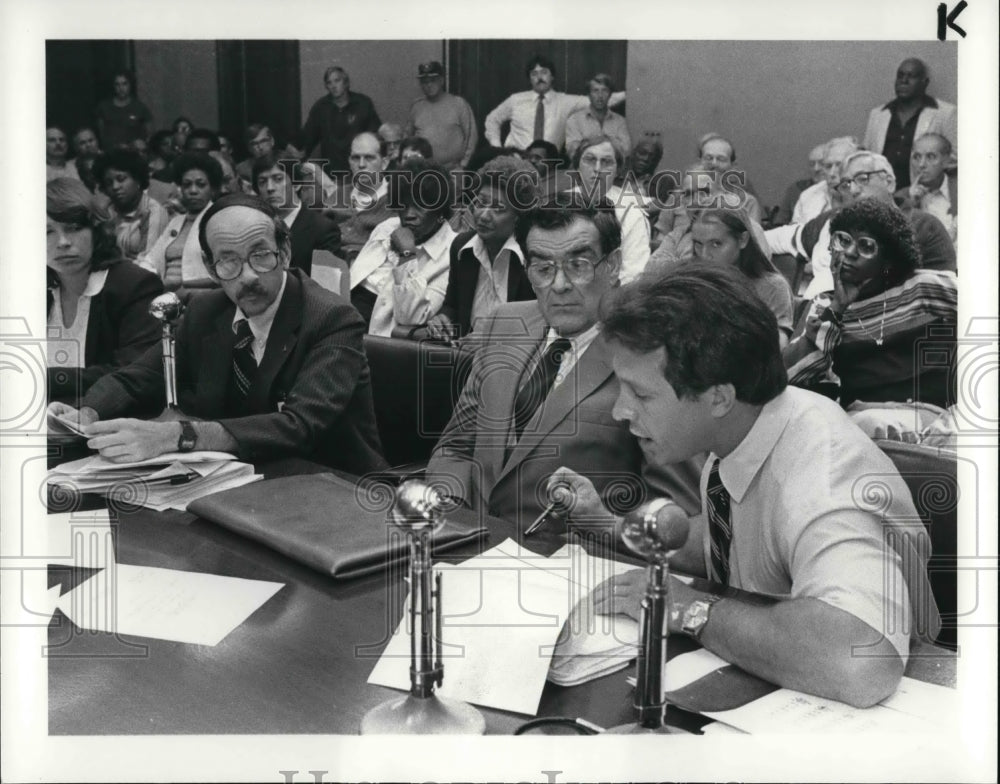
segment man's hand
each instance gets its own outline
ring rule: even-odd
[[[927,187],[918,181],[912,184],[909,188],[909,196],[915,204],[919,204],[928,191]]]
[[[611,578],[603,582],[592,592],[591,597],[595,611],[601,615],[624,614],[639,622],[641,613],[641,602],[646,592],[647,579],[645,570],[637,569]],[[683,615],[689,605],[702,595],[675,577],[671,577],[669,589],[670,608],[668,622],[668,628],[671,633],[682,633]]]
[[[597,523],[605,523],[610,527],[614,526],[616,518],[604,505],[594,486],[590,480],[566,467],[560,467],[550,477],[547,484],[547,490],[551,493],[555,486],[560,484],[568,485],[573,496],[566,512],[566,517],[571,518],[578,522]]]
[[[432,339],[450,344],[454,340],[455,331],[453,323],[447,315],[440,313],[433,317],[427,322],[426,327],[428,337]]]
[[[179,422],[157,422],[134,419],[114,419],[106,421],[93,423],[85,428],[89,447],[98,451],[102,457],[117,463],[142,461],[162,454],[176,451],[181,432]]]
[[[47,415],[51,418],[60,419],[83,426],[97,421],[99,417],[95,410],[86,406],[78,410],[64,403],[58,402],[52,402],[47,408]]]

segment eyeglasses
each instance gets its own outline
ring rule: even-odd
[[[562,271],[568,280],[575,285],[586,285],[593,281],[596,268],[607,259],[608,253],[596,261],[583,257],[570,258],[560,262],[552,261],[530,262],[526,270],[530,283],[540,288],[547,288],[554,283],[558,269]]]
[[[845,193],[849,191],[852,185],[856,183],[860,187],[867,185],[873,175],[878,174],[885,177],[887,173],[881,170],[872,170],[874,171],[861,172],[857,173],[853,178],[842,178],[836,188]]]
[[[272,271],[278,266],[278,255],[276,251],[270,250],[260,250],[252,252],[246,259],[235,256],[225,256],[212,264],[212,269],[216,277],[223,281],[235,280],[241,275],[245,264],[249,265],[252,270],[259,273],[264,273]]]
[[[831,233],[831,239],[830,250],[835,251],[849,253],[856,251],[860,257],[868,259],[875,257],[879,251],[879,245],[874,239],[867,237],[859,237],[856,239],[847,232],[839,231]]]

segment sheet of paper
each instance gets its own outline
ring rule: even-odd
[[[151,567],[118,564],[103,570],[59,598],[58,606],[74,624],[85,629],[213,646],[220,642],[284,585],[278,583]]]
[[[846,704],[788,689],[779,690],[732,710],[717,712],[704,712],[705,716],[718,720],[751,734],[774,733],[803,734],[828,733],[893,733],[922,734],[940,731],[934,723],[879,705],[864,709],[854,708]]]
[[[68,475],[72,476],[99,473],[105,471],[120,471],[133,468],[143,468],[153,466],[162,467],[177,462],[184,464],[223,461],[232,461],[237,458],[233,455],[228,453],[211,451],[195,451],[187,453],[168,453],[141,461],[121,463],[116,463],[97,455],[93,455],[73,461],[62,464],[51,469],[50,475]]]
[[[728,666],[727,662],[706,649],[702,648],[669,659],[665,668],[666,686],[666,691],[676,691],[690,684],[716,670]]]
[[[50,414],[47,415],[48,426],[51,431],[57,433],[69,433],[83,437],[87,437],[78,423],[66,418]]]
[[[568,613],[569,595],[565,579],[494,552],[494,557],[485,559],[486,568],[480,568],[479,557],[459,565],[439,567],[443,577],[443,602],[444,682],[437,690],[439,694],[480,705],[531,715],[536,713],[550,663],[550,653]],[[369,678],[368,682],[405,690],[409,688],[410,647],[407,634],[408,602],[401,622]],[[506,561],[506,568],[497,568],[500,561]]]
[[[956,689],[920,681],[904,676],[896,692],[880,704],[884,707],[946,727],[954,728],[960,714],[960,699]]]

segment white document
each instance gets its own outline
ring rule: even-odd
[[[800,734],[831,733],[896,733],[915,734],[940,733],[940,727],[935,723],[880,705],[862,709],[854,708],[846,704],[788,689],[780,689],[736,709],[717,712],[706,712],[702,714],[751,734],[777,733]]]
[[[284,585],[278,583],[151,567],[117,564],[108,567],[59,598],[58,606],[74,624],[85,629],[212,646],[220,642]]]
[[[462,564],[439,566],[443,582],[443,649],[444,679],[436,693],[480,705],[530,715],[535,715],[548,672],[552,649],[571,607],[571,590],[566,578],[538,567],[541,557],[522,549],[517,557],[508,554],[519,549],[508,542]],[[367,682],[408,691],[410,656],[409,637],[406,632],[409,618],[409,601],[402,620]]]
[[[952,688],[924,682],[904,676],[896,692],[881,703],[884,707],[937,724],[941,727],[951,729],[957,726],[960,714],[960,701],[958,691]]]
[[[174,463],[185,464],[236,460],[235,455],[229,453],[212,451],[194,451],[187,453],[168,453],[141,461],[117,463],[97,455],[93,455],[73,461],[64,463],[51,469],[50,476],[64,475],[79,476],[104,472],[121,472],[127,469],[169,466]]]
[[[668,692],[678,690],[721,668],[728,666],[728,662],[704,648],[696,650],[669,659],[665,668],[666,688]]]

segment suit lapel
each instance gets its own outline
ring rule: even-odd
[[[526,428],[524,436],[511,451],[498,478],[498,482],[542,444],[543,440],[573,413],[578,405],[597,390],[612,374],[609,352],[602,336],[598,335],[561,384],[551,392]],[[513,416],[511,412],[511,426],[513,426]]]
[[[227,299],[228,306],[213,320],[213,327],[202,337],[196,388],[196,395],[199,401],[199,411],[224,413],[226,396],[232,371],[232,355],[235,339],[232,324],[235,307]]]
[[[290,270],[287,274],[285,290],[269,332],[264,355],[259,365],[257,375],[250,389],[248,407],[254,411],[267,411],[270,405],[269,394],[277,375],[295,346],[301,321],[302,301],[301,281]]]

